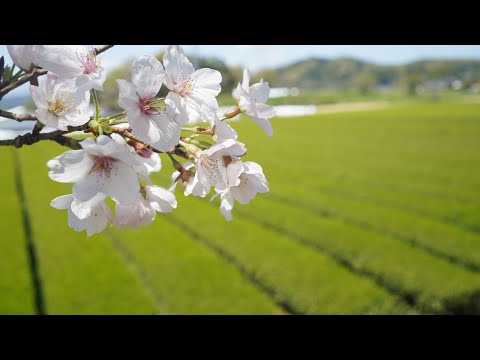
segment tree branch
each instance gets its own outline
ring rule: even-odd
[[[51,140],[56,142],[63,146],[69,147],[73,149],[80,149],[79,141],[75,139],[63,135],[75,131],[83,131],[87,133],[91,131],[86,123],[85,125],[74,127],[68,127],[68,131],[58,130],[47,133],[43,133],[33,132],[18,136],[14,139],[0,140],[0,146],[14,146],[18,149],[24,145],[30,145],[34,144],[43,140]]]
[[[18,87],[22,85],[47,73],[47,70],[40,68],[36,68],[16,81],[0,90],[0,100],[8,93]],[[115,45],[104,45],[94,49],[96,54],[100,54],[113,47]]]
[[[3,117],[15,120],[18,122],[33,120],[37,120],[37,118],[35,115],[25,114],[18,114],[3,110],[0,109],[0,116]]]

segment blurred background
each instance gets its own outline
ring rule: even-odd
[[[480,46],[329,46],[185,45],[184,50],[196,68],[211,67],[223,73],[222,92],[218,98],[221,113],[236,105],[231,92],[241,79],[244,66],[252,71],[254,82],[262,78],[271,85],[269,104],[275,107],[274,136],[270,138],[250,119],[242,116],[230,122],[249,151],[245,159],[261,164],[268,179],[271,193],[258,195],[249,205],[234,204],[233,221],[227,224],[219,212],[219,201],[186,197],[177,186],[178,207],[173,213],[157,215],[155,223],[140,230],[109,230],[89,238],[68,228],[66,213],[49,207],[52,198],[71,192],[71,185],[55,183],[48,178],[46,162],[66,150],[57,144],[45,142],[17,149],[0,147],[0,158],[4,165],[0,178],[2,202],[0,213],[0,314],[98,314],[480,314]],[[103,116],[119,111],[116,78],[130,79],[131,62],[140,54],[154,54],[162,61],[164,45],[136,46],[119,45],[98,56],[109,74],[100,98]],[[0,108],[23,113],[35,111],[26,85],[2,98]],[[31,131],[34,122],[17,122],[0,118],[0,140]],[[168,189],[173,169],[167,157],[162,155],[163,170],[154,176],[155,183]],[[0,56],[11,62],[5,45],[0,45]]]

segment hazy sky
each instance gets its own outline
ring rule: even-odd
[[[480,59],[480,45],[474,45],[334,45],[195,45],[184,45],[185,53],[206,56],[213,56],[223,59],[228,65],[240,65],[245,66],[254,71],[264,68],[273,67],[286,64],[309,57],[333,58],[343,56],[349,56],[381,64],[400,64],[421,59],[430,58],[456,59],[465,58]],[[141,54],[154,54],[165,49],[166,45],[118,45],[101,55],[103,65],[108,71],[128,59]],[[0,45],[0,56],[5,56],[8,64],[10,60],[5,45]],[[27,92],[27,87],[23,87],[15,93],[20,94]]]

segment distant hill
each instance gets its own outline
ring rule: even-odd
[[[351,58],[340,58],[331,60],[314,58],[310,58],[289,65],[274,69],[267,69],[259,72],[256,77],[262,77],[270,82],[271,86],[278,87],[298,87],[305,90],[324,89],[349,89],[354,88],[365,89],[369,87],[390,86],[396,87],[416,85],[429,80],[436,80],[448,78],[461,80],[466,84],[480,81],[480,61],[472,60],[426,60],[413,62],[405,65],[395,66],[383,66]]]

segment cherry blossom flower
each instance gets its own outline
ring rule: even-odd
[[[96,56],[95,49],[88,50],[82,46],[74,45],[45,45],[45,49],[39,58],[38,62],[41,67],[57,75],[59,79],[74,79],[79,88],[86,91],[93,89],[103,92],[103,84],[106,79],[106,73]]]
[[[184,54],[182,50],[179,46],[169,46],[163,57],[163,61],[165,68],[165,84],[171,92],[171,99],[181,108],[187,109],[190,121],[195,121],[199,117],[204,121],[215,115],[218,109],[218,105],[216,97],[221,91],[221,85],[222,77],[219,71],[208,68],[203,68],[195,71],[192,64]]]
[[[42,80],[40,87],[30,85],[30,93],[37,108],[35,114],[38,120],[44,124],[62,130],[67,130],[69,126],[79,126],[88,122],[93,114],[93,109],[90,108],[90,93],[87,91],[79,91],[73,80],[67,80],[59,82],[55,75],[49,73]]]
[[[51,170],[48,176],[55,181],[65,183],[76,183],[73,187],[73,200],[70,208],[78,218],[83,219],[91,215],[93,209],[97,206],[108,196],[121,205],[130,205],[138,199],[140,188],[136,169],[140,168],[141,163],[138,158],[123,146],[107,136],[101,135],[95,139],[89,138],[81,141],[82,150],[71,150],[49,161],[47,165]]]
[[[240,109],[253,119],[259,125],[260,125],[267,135],[272,136],[273,134],[273,129],[269,119],[276,115],[273,107],[265,104],[268,100],[270,89],[268,83],[262,80],[258,83],[249,86],[250,78],[250,72],[245,68],[243,75],[243,80],[242,84],[238,84],[235,94],[235,96],[239,101],[239,105]]]
[[[142,187],[141,194],[137,201],[129,205],[116,204],[116,224],[118,228],[130,227],[135,229],[141,226],[146,226],[152,223],[156,216],[156,212],[168,213],[178,206],[174,195],[170,192],[158,186],[148,186]]]
[[[219,193],[221,197],[221,202],[220,211],[227,221],[231,221],[232,217],[231,213],[235,200],[241,204],[245,205],[255,198],[257,193],[265,193],[269,191],[268,183],[259,164],[252,162],[246,162],[236,161],[228,165],[227,170],[228,188],[221,190],[216,189],[217,195],[212,198],[212,201]]]
[[[171,178],[172,184],[168,191],[174,192],[177,184],[179,182],[183,185],[184,189],[184,195],[187,196],[191,194],[200,197],[204,197],[208,194],[207,189],[198,179],[192,169],[194,169],[194,163],[188,162],[183,165],[182,169],[176,171],[172,174]]]
[[[177,100],[169,94],[165,101],[166,110],[162,110],[155,98],[161,87],[164,80],[164,70],[162,65],[154,56],[141,56],[135,60],[132,66],[132,83],[125,80],[117,80],[120,92],[119,99],[119,103],[120,107],[127,111],[127,118],[129,123],[132,128],[132,134],[139,139],[146,142],[161,151],[168,151],[178,143],[180,138],[181,126],[189,121],[185,111],[175,104]]]
[[[211,187],[222,190],[228,187],[227,174],[227,166],[232,160],[236,160],[246,154],[246,149],[243,143],[241,143],[232,139],[228,139],[216,144],[215,144],[208,149],[195,153],[196,158],[197,156],[195,177],[193,185],[197,186],[196,181],[200,182],[203,186],[205,191],[198,191],[205,195],[209,192]]]
[[[44,50],[44,45],[6,45],[10,56],[15,65],[27,72],[31,71],[34,67],[38,65],[38,61],[40,56]]]
[[[102,232],[107,226],[109,224],[113,223],[113,216],[110,210],[103,201],[91,209],[91,214],[83,219],[78,218],[72,210],[71,206],[74,199],[73,194],[68,195],[64,195],[56,198],[49,204],[54,208],[68,210],[68,225],[77,232],[86,231],[89,237],[94,234]]]

